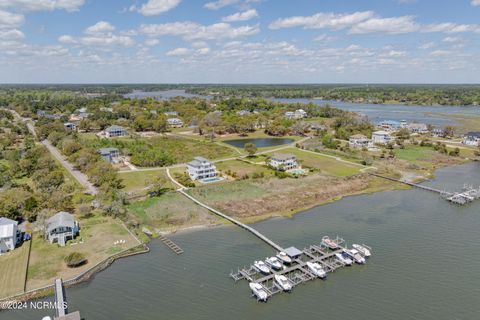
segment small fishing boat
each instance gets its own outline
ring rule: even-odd
[[[279,271],[277,270],[281,270],[283,267],[283,265],[280,260],[276,257],[270,257],[265,260],[265,261],[268,266],[273,269]]]
[[[279,259],[283,262],[283,263],[288,264],[292,263],[292,259],[284,252],[280,252],[275,256]]]
[[[365,258],[361,255],[359,251],[355,249],[350,249],[352,250],[346,250],[345,253],[358,264],[363,264],[366,262]]]
[[[263,286],[258,283],[252,282],[251,283],[250,281],[249,286],[252,292],[257,299],[258,301],[262,301],[266,302],[268,298],[268,295]]]
[[[331,239],[327,236],[326,236],[322,238],[322,244],[333,250],[335,250],[339,248],[338,244],[336,243]]]
[[[354,263],[353,262],[350,258],[346,253],[336,253],[335,255],[338,260],[342,263],[348,266],[350,266]]]
[[[274,278],[275,278],[275,282],[283,289],[281,290],[288,292],[292,290],[292,285],[284,275],[275,275]]]
[[[255,261],[254,263],[254,267],[260,272],[266,274],[270,274],[270,270],[266,264],[262,261],[261,260],[259,261]]]
[[[322,279],[325,279],[327,275],[326,271],[323,269],[321,265],[317,263],[308,262],[306,263],[308,268],[308,269],[318,277]]]
[[[367,258],[371,256],[371,252],[370,249],[365,246],[366,245],[353,244],[352,247],[357,250],[358,250],[360,254],[361,254],[366,258]]]

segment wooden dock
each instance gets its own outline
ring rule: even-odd
[[[56,310],[55,313],[54,320],[80,320],[81,318],[79,310],[72,313],[68,313],[68,307],[66,297],[65,290],[62,279],[56,279],[54,284],[55,298],[55,306]]]
[[[307,262],[319,263],[328,274],[346,266],[336,258],[335,253],[341,253],[345,248],[345,243],[344,239],[338,237],[332,241],[338,244],[339,248],[335,250],[331,250],[323,244],[314,245],[304,248],[300,255],[293,260],[291,266],[284,266],[283,270],[278,271],[270,270],[273,272],[268,275],[261,274],[253,265],[238,268],[236,272],[232,271],[229,276],[236,282],[243,280],[260,284],[268,295],[268,298],[283,291],[274,280],[274,275],[284,275],[293,287],[318,278],[307,268]]]
[[[182,249],[175,243],[171,240],[162,235],[160,235],[159,239],[170,249],[176,254],[178,255],[184,253],[183,249]]]

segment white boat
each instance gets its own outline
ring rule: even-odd
[[[323,269],[321,265],[317,263],[308,262],[306,263],[309,270],[313,272],[316,276],[323,279],[326,278],[327,274],[325,270]]]
[[[284,275],[275,275],[274,278],[275,278],[275,282],[281,287],[283,291],[287,291],[288,292],[292,290],[292,285]]]
[[[361,255],[359,251],[355,249],[350,249],[352,250],[347,250],[345,251],[350,257],[352,259],[358,264],[363,264],[366,262],[365,258]]]
[[[371,252],[370,249],[365,246],[366,245],[353,244],[352,247],[357,250],[366,258],[367,258],[371,256]]]
[[[342,263],[348,266],[352,265],[353,263],[353,262],[348,256],[346,253],[336,253],[335,255],[338,260]]]
[[[249,285],[250,288],[257,299],[257,300],[266,302],[268,298],[268,295],[263,286],[258,283],[252,282],[250,282]]]
[[[284,252],[279,252],[276,256],[284,263],[288,264],[292,263],[292,259]]]
[[[336,243],[331,239],[327,236],[326,236],[322,238],[322,244],[333,250],[335,250],[339,248],[338,244]]]
[[[266,264],[271,268],[275,270],[279,270],[283,269],[283,265],[280,260],[276,257],[270,257],[265,260]]]
[[[266,274],[270,274],[270,270],[266,264],[262,261],[261,260],[259,261],[255,261],[254,263],[254,267],[260,272]]]

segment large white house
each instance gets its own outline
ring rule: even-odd
[[[59,212],[53,216],[46,221],[45,228],[45,239],[52,243],[57,243],[61,246],[65,246],[68,240],[73,240],[78,234],[80,228],[78,222],[74,219],[73,215],[67,212]]]
[[[468,132],[468,133],[464,135],[463,142],[463,144],[473,146],[480,146],[480,132]]]
[[[372,133],[372,142],[375,144],[386,144],[390,143],[394,141],[394,137],[392,136],[390,132],[384,131],[377,131]]]
[[[215,178],[217,174],[216,168],[214,164],[208,160],[202,157],[195,157],[193,161],[189,162],[187,165],[188,174],[192,180],[201,180],[211,178]]]
[[[289,154],[273,154],[268,161],[268,164],[273,168],[280,171],[286,171],[299,168],[299,166],[295,155]]]
[[[373,145],[372,141],[365,136],[361,134],[357,134],[352,136],[349,138],[349,147],[351,148],[360,149],[367,148],[371,148]]]
[[[16,245],[18,241],[18,222],[1,216],[0,221],[0,254],[6,253],[6,252],[14,250]]]
[[[424,134],[429,132],[427,124],[423,123],[411,123],[406,126],[406,127],[411,133],[415,133]]]
[[[293,112],[290,111],[286,112],[285,113],[285,118],[290,119],[300,119],[305,118],[308,116],[306,111],[302,109],[298,109]]]

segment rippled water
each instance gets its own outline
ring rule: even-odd
[[[374,255],[366,265],[342,269],[330,275],[326,281],[312,281],[294,288],[293,293],[276,295],[266,304],[257,303],[250,296],[247,282],[234,283],[228,276],[230,270],[275,253],[270,248],[246,232],[235,227],[223,227],[171,236],[186,252],[177,257],[158,241],[151,243],[151,253],[117,261],[107,270],[97,275],[93,281],[67,290],[71,310],[79,309],[86,320],[179,319],[345,319],[350,318],[379,320],[427,319],[478,319],[480,296],[480,244],[480,202],[464,207],[450,205],[435,194],[419,190],[408,190],[349,197],[337,202],[309,210],[290,219],[275,219],[259,223],[254,226],[283,246],[294,245],[301,248],[313,243],[319,243],[323,235],[342,235],[349,243],[356,242],[372,245]],[[480,163],[475,163],[437,171],[437,179],[426,184],[452,190],[462,188],[464,181],[480,185]],[[46,312],[28,311],[0,313],[0,319],[40,319]]]

